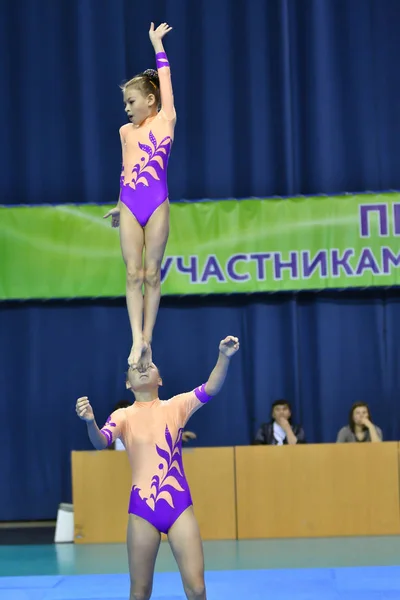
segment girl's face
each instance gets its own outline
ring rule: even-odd
[[[355,424],[358,425],[363,425],[366,418],[369,418],[369,413],[367,407],[358,407],[354,409],[353,414],[353,419]]]
[[[154,113],[155,96],[151,94],[145,97],[140,90],[132,86],[124,89],[124,99],[125,111],[131,123],[135,125],[139,125]]]

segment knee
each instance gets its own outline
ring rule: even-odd
[[[139,268],[136,263],[132,263],[128,261],[126,268],[127,276],[127,286],[131,288],[135,288],[143,286],[143,270],[140,266]]]
[[[201,578],[197,580],[192,582],[191,584],[187,585],[185,590],[187,595],[190,600],[203,600],[205,597],[205,585],[204,580],[205,579]]]
[[[132,590],[130,596],[130,600],[150,600],[151,596],[151,589],[147,589],[144,588],[140,589]]]
[[[146,267],[145,274],[145,281],[148,285],[152,287],[156,287],[160,285],[161,274],[161,270],[159,266],[157,265],[150,265]]]

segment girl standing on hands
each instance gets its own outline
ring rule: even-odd
[[[139,365],[144,369],[152,362],[151,341],[159,306],[161,290],[161,266],[169,232],[169,208],[167,178],[167,166],[173,140],[176,116],[169,63],[161,40],[172,28],[165,22],[155,29],[153,22],[148,33],[156,55],[157,71],[147,70],[137,75],[122,87],[126,114],[130,122],[120,128],[122,151],[122,168],[119,200],[117,206],[108,212],[104,218],[112,217],[112,227],[120,227],[120,240],[122,253],[126,268],[126,299],[133,340],[128,362],[133,369]],[[144,284],[144,296],[142,290]]]

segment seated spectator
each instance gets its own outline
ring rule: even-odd
[[[337,443],[366,442],[381,442],[383,438],[381,429],[372,423],[371,415],[367,404],[362,402],[353,404],[349,416],[349,425],[342,428],[339,432],[337,438]]]
[[[267,423],[263,423],[257,433],[254,442],[257,445],[263,444],[268,445],[293,445],[302,443],[306,443],[304,431],[300,425],[293,425],[291,419],[291,408],[290,403],[282,399],[273,403],[271,409],[271,421]]]

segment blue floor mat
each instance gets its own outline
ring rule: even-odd
[[[350,567],[335,569],[292,569],[241,571],[215,571],[206,573],[207,592],[208,600],[264,600],[270,598],[280,600],[400,600],[400,567]],[[129,579],[127,575],[113,575],[53,576],[41,577],[0,577],[0,600],[129,600]],[[152,600],[185,600],[179,573],[157,573],[155,576]]]

